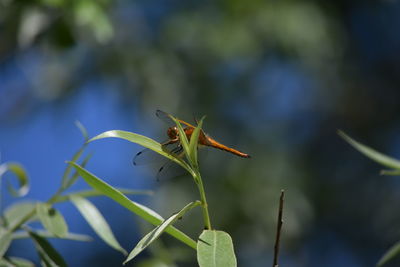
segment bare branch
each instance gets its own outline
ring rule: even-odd
[[[284,190],[281,190],[280,200],[279,205],[278,219],[277,224],[277,229],[275,243],[274,248],[274,252],[273,267],[277,267],[279,266],[278,263],[279,247],[281,232],[283,221],[282,216],[283,212],[284,196]]]

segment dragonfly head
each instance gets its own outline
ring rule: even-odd
[[[177,139],[178,135],[178,130],[176,126],[168,128],[167,133],[169,138],[173,140],[176,139]]]

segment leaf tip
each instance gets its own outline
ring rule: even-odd
[[[125,249],[121,247],[119,251],[125,256],[129,255],[128,254],[128,253]]]
[[[85,142],[86,143],[88,139],[88,133],[86,129],[82,123],[78,120],[76,120],[75,123],[76,127],[80,130],[81,133],[84,138]]]
[[[341,129],[337,129],[336,132],[337,134],[343,138],[345,138],[347,136]]]
[[[79,166],[76,162],[72,161],[66,160],[65,163],[70,165],[73,166]]]

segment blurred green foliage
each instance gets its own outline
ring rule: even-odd
[[[109,1],[61,0],[29,1],[1,0],[0,5],[0,64],[15,60],[26,82],[21,94],[15,94],[5,88],[4,99],[13,104],[4,105],[0,120],[8,122],[28,114],[40,105],[65,100],[92,81],[117,84],[117,94],[123,106],[140,111],[147,122],[156,108],[161,108],[183,119],[190,118],[192,114],[208,115],[204,128],[217,139],[244,150],[254,156],[249,162],[218,152],[210,152],[200,164],[204,169],[205,184],[216,227],[231,233],[237,245],[239,265],[244,262],[251,266],[260,266],[272,253],[276,208],[280,189],[286,189],[287,197],[282,248],[289,255],[287,266],[296,261],[297,266],[322,266],[325,259],[332,259],[338,253],[358,267],[375,263],[386,249],[397,240],[400,216],[389,203],[400,203],[395,180],[381,180],[372,174],[373,166],[357,157],[340,142],[334,132],[340,128],[364,137],[368,143],[381,145],[382,150],[396,150],[399,105],[398,74],[399,63],[394,32],[398,6],[395,1],[251,1],[225,0],[201,2],[189,1]],[[154,198],[156,209],[168,215],[192,199],[195,193],[191,182],[181,179],[163,183]],[[202,219],[198,213],[198,219],[182,225],[185,232],[195,232]]]

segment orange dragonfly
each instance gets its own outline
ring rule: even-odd
[[[250,158],[251,156],[247,154],[235,149],[222,144],[217,141],[206,134],[201,130],[199,137],[198,144],[201,146],[207,146],[222,150],[244,158]],[[180,142],[178,129],[175,125],[168,128],[167,133],[169,140],[163,143],[163,145],[175,144]],[[182,120],[178,119],[181,124],[185,125],[184,131],[186,135],[189,142],[191,137],[195,128],[196,127]],[[171,119],[169,114],[160,110],[156,110],[156,116],[168,123],[176,124]]]
[[[199,135],[198,145],[211,147],[225,151],[233,154],[240,157],[246,158],[250,158],[250,155],[235,149],[222,144],[217,141],[209,136],[202,130]],[[162,143],[163,146],[168,147],[170,152],[178,156],[178,157],[182,155],[183,149],[182,145],[180,144],[180,140],[178,128],[176,126],[172,126],[167,129],[168,140]],[[148,153],[153,151],[149,149],[144,149],[136,154],[133,160],[133,165],[140,165],[143,163],[147,163],[153,161],[146,158],[150,155],[154,158],[156,153]],[[178,119],[179,122],[184,125],[184,131],[188,140],[190,140],[191,136],[194,132],[195,126],[192,125],[182,120]],[[171,119],[169,114],[160,110],[156,110],[156,116],[167,123],[171,125],[175,125],[175,122]],[[170,161],[169,161],[159,169],[159,173],[164,170],[166,166]]]
[[[251,156],[238,150],[229,147],[218,142],[206,134],[201,130],[199,137],[198,144],[202,146],[207,146],[222,150],[244,158],[250,158]],[[168,128],[167,133],[169,139],[166,143],[175,143],[179,142],[179,132],[177,126],[173,126]],[[185,125],[184,131],[186,135],[189,142],[191,137],[195,128],[196,127],[182,120],[178,119],[181,124]],[[168,114],[160,110],[156,110],[156,114],[158,117],[167,119],[171,120]]]

